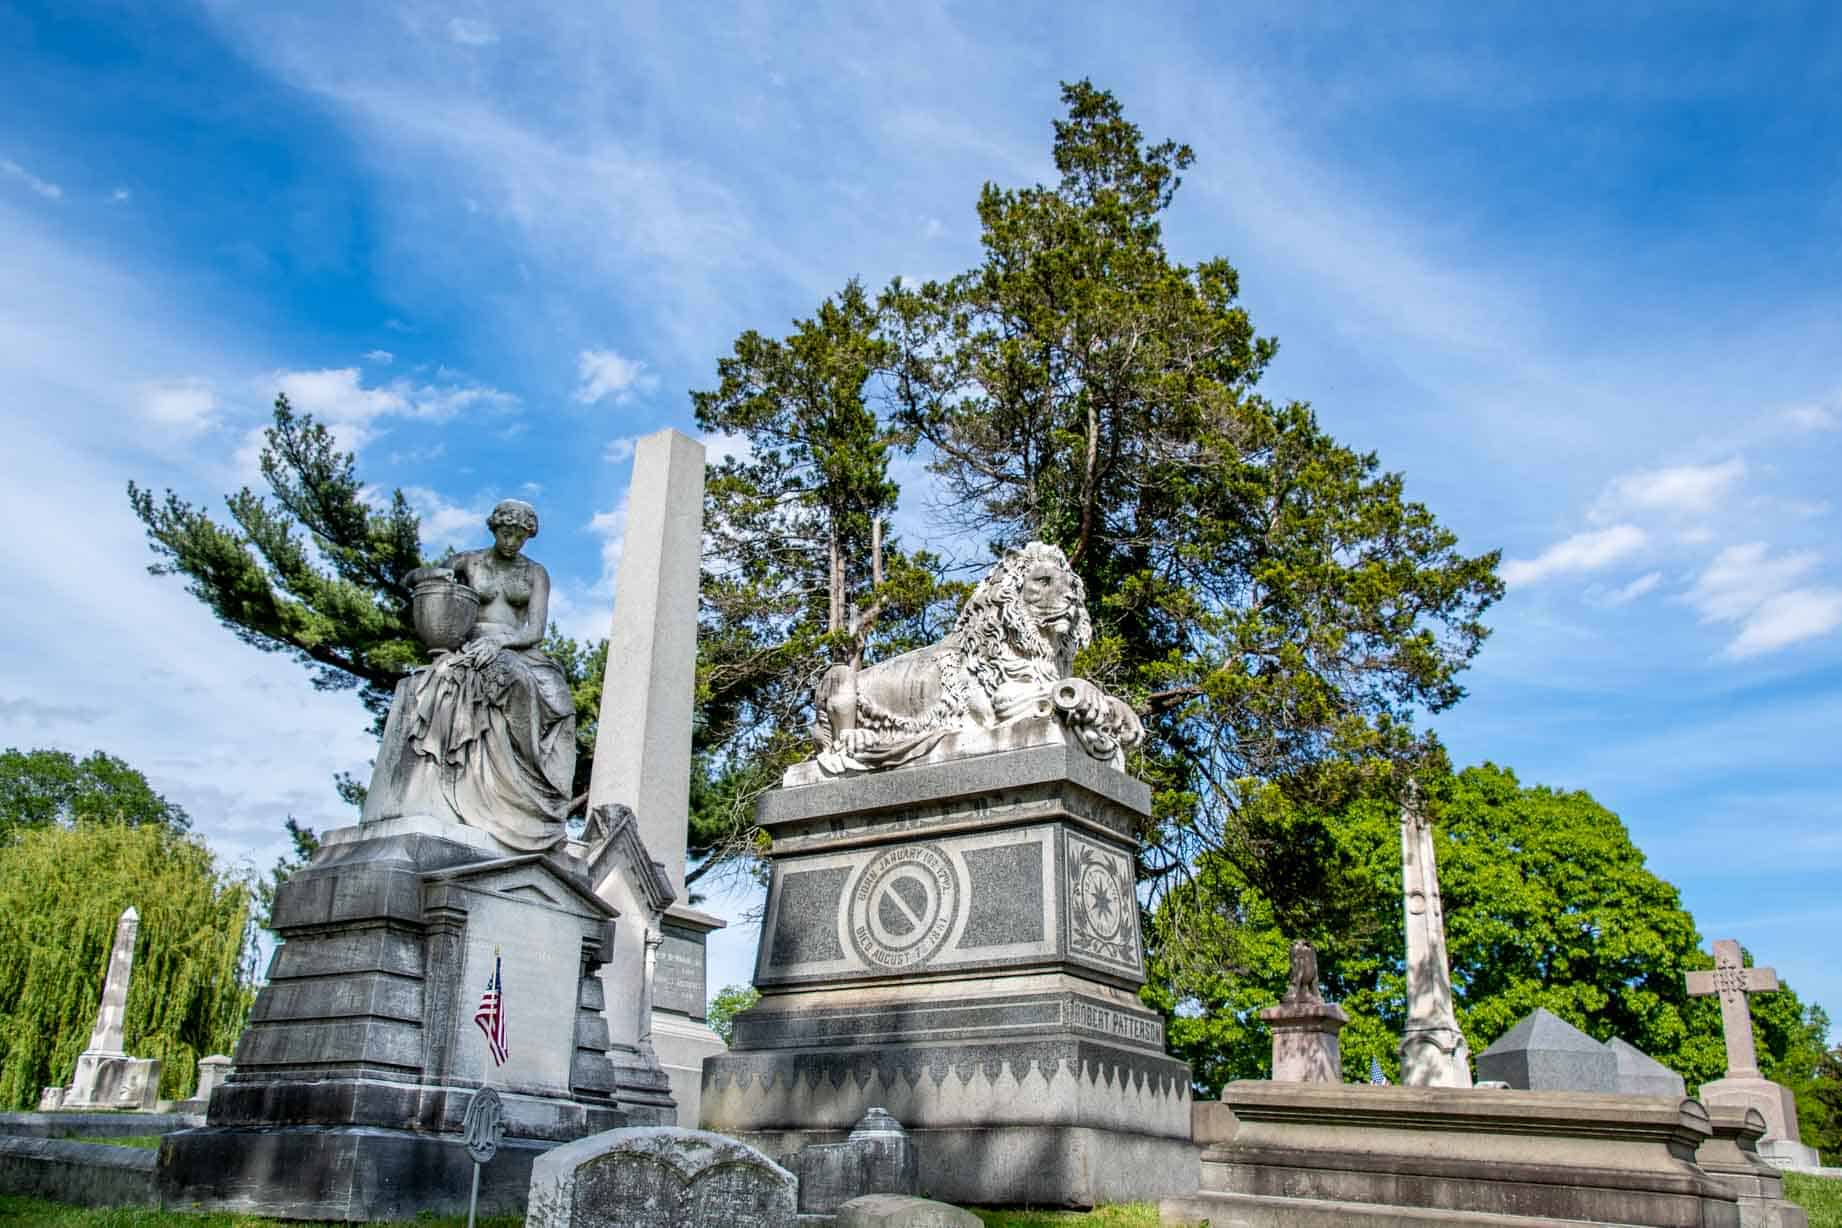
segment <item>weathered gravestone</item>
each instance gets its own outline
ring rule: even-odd
[[[983,1221],[971,1212],[948,1204],[912,1196],[880,1194],[865,1196],[851,1200],[838,1209],[832,1228],[981,1228]]]
[[[763,1000],[737,1017],[732,1050],[705,1061],[702,1123],[780,1155],[841,1138],[872,1106],[885,1106],[910,1132],[920,1153],[922,1188],[951,1201],[1077,1205],[1152,1197],[1196,1182],[1188,1067],[1165,1054],[1163,1022],[1136,999],[1145,978],[1134,870],[1135,834],[1150,809],[1150,788],[1123,772],[1125,749],[1143,735],[1131,708],[1070,671],[1076,650],[1092,636],[1079,579],[1056,548],[1034,543],[1011,553],[977,586],[946,641],[858,670],[840,665],[826,676],[817,695],[819,753],[761,799],[757,818],[772,840],[772,875],[754,979]]]
[[[918,1151],[904,1126],[880,1107],[874,1107],[857,1123],[846,1142],[810,1145],[782,1161],[799,1179],[799,1209],[802,1214],[832,1214],[847,1202],[865,1195],[877,1194],[914,1196],[919,1192]]]
[[[1714,943],[1715,969],[1687,973],[1688,992],[1693,996],[1719,995],[1728,1066],[1724,1078],[1702,1085],[1699,1097],[1708,1107],[1729,1106],[1758,1109],[1767,1126],[1757,1152],[1769,1162],[1790,1167],[1819,1167],[1819,1153],[1800,1142],[1795,1096],[1789,1088],[1765,1079],[1758,1068],[1747,994],[1776,991],[1779,985],[1773,968],[1745,967],[1740,944],[1734,940],[1721,940]]]
[[[96,1020],[88,1046],[78,1057],[72,1084],[62,1097],[60,1108],[153,1110],[157,1100],[162,1064],[159,1060],[131,1058],[125,1054],[123,1028],[139,922],[138,911],[130,906],[119,917]]]
[[[1479,1055],[1476,1060],[1478,1079],[1504,1082],[1510,1089],[1607,1093],[1618,1092],[1618,1059],[1607,1047],[1544,1008],[1536,1008]]]
[[[1401,830],[1406,948],[1407,1018],[1399,1048],[1401,1083],[1410,1086],[1472,1087],[1468,1048],[1455,1016],[1432,827],[1424,811],[1417,785],[1409,781],[1401,812]]]
[[[630,1127],[602,1133],[557,1148],[540,1157],[533,1167],[525,1222],[528,1228],[791,1228],[797,1221],[795,1176],[761,1153],[733,1139],[712,1133],[668,1127]]]

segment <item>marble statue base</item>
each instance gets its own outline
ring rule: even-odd
[[[920,1156],[920,1183],[930,1196],[957,1203],[1079,1206],[1139,1200],[1196,1187],[1197,1163],[1190,1137],[1189,1069],[1165,1054],[1162,1020],[1136,1001],[1144,976],[1134,883],[1135,824],[1150,808],[1146,786],[1058,740],[1006,752],[833,779],[771,792],[760,802],[759,821],[773,838],[772,875],[754,981],[764,999],[737,1018],[732,1049],[703,1063],[701,1127],[741,1138],[771,1155],[788,1155],[806,1144],[842,1142],[871,1108],[883,1108],[907,1129]]]
[[[474,1090],[489,1085],[503,1097],[507,1135],[496,1159],[482,1170],[481,1209],[498,1214],[521,1212],[533,1159],[556,1144],[627,1124],[619,1105],[598,968],[612,946],[613,909],[596,898],[578,864],[557,855],[509,855],[482,832],[427,818],[400,818],[331,832],[312,861],[279,889],[273,910],[282,941],[236,1050],[233,1073],[211,1093],[206,1126],[166,1136],[158,1162],[162,1203],[296,1218],[366,1220],[465,1212],[473,1169],[461,1138],[462,1120]],[[497,964],[502,978],[508,1057],[497,1066],[474,1018]]]

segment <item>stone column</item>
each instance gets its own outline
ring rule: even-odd
[[[1404,1085],[1463,1087],[1473,1086],[1467,1045],[1455,1019],[1432,830],[1422,808],[1417,787],[1410,780],[1401,811],[1408,1017],[1400,1047],[1401,1080]]]

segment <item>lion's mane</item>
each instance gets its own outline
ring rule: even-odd
[[[1008,678],[1001,665],[1003,661],[1026,660],[1039,681],[1052,682],[1071,673],[1074,656],[1092,641],[1091,622],[1086,608],[1084,585],[1058,546],[1036,542],[1010,552],[980,583],[959,613],[952,639],[956,640],[963,668],[976,679],[989,696]],[[1053,644],[1037,625],[1022,595],[1023,581],[1032,567],[1041,562],[1053,563],[1070,581],[1072,627]]]

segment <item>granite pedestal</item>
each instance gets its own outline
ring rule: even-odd
[[[236,1051],[233,1072],[211,1094],[206,1126],[165,1136],[159,1162],[163,1206],[201,1206],[281,1217],[358,1221],[464,1211],[473,1168],[460,1134],[473,1091],[490,1085],[503,1097],[506,1133],[497,1157],[482,1170],[481,1208],[498,1214],[522,1210],[533,1158],[557,1144],[620,1125],[598,969],[611,945],[615,911],[596,897],[579,865],[559,855],[508,855],[484,832],[430,819],[401,817],[329,833],[314,859],[279,889],[273,910],[282,940]],[[497,962],[502,971],[508,1059],[496,1066],[473,1016]]]
[[[1011,731],[1010,751],[780,788],[761,799],[758,821],[773,838],[772,875],[755,976],[763,1001],[737,1018],[731,1051],[704,1062],[702,1124],[783,1156],[809,1144],[839,1142],[872,1107],[883,1107],[908,1129],[920,1157],[920,1186],[930,1196],[955,1202],[1087,1206],[1195,1188],[1188,1067],[1165,1055],[1162,1021],[1135,998],[1144,978],[1134,881],[1134,822],[1150,807],[1147,787],[1061,740],[1060,726],[1047,717],[1036,727]]]
[[[1707,1109],[1713,1135],[1698,1148],[1696,1162],[1703,1171],[1732,1186],[1738,1195],[1741,1228],[1807,1228],[1808,1218],[1804,1210],[1783,1199],[1783,1179],[1778,1169],[1762,1161],[1756,1147],[1766,1130],[1766,1122],[1756,1110],[1733,1107],[1715,1107]]]
[[[1739,1191],[1696,1166],[1696,1151],[1714,1137],[1709,1116],[1696,1101],[1575,1093],[1246,1081],[1224,1086],[1220,1103],[1197,1105],[1196,1140],[1203,1147],[1201,1192],[1161,1202],[1162,1223],[1337,1228],[1353,1224],[1408,1226],[1483,1224],[1522,1228],[1577,1221],[1670,1228],[1740,1228]]]

